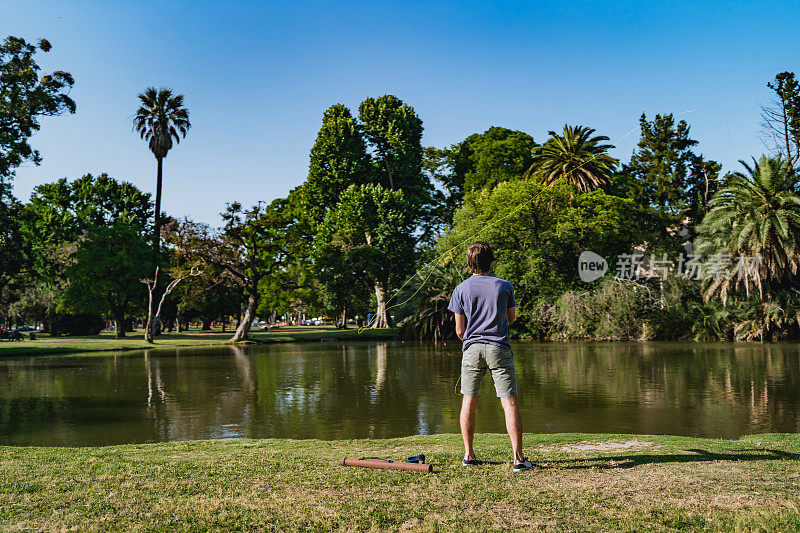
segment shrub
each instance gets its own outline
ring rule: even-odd
[[[58,335],[81,336],[92,335],[98,335],[105,326],[105,322],[100,316],[93,314],[54,314],[51,319],[51,335]]]
[[[648,339],[652,335],[646,321],[653,304],[650,288],[643,284],[606,277],[594,291],[568,291],[561,295],[551,309],[551,325],[550,337],[558,340],[577,339],[620,340],[627,339]]]

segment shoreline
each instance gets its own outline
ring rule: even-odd
[[[460,434],[442,434],[399,438],[331,441],[282,439],[190,441],[93,447],[26,447],[0,446],[0,527],[12,529],[138,529],[224,529],[325,530],[338,529],[441,530],[532,529],[578,530],[697,529],[726,530],[796,530],[800,525],[800,434],[748,435],[736,440],[650,435],[569,434],[525,435],[525,454],[543,467],[525,473],[512,474],[508,436],[501,434],[479,434],[474,438],[481,466],[465,468],[460,463],[462,446]],[[342,467],[341,457],[378,456],[400,461],[422,452],[434,467],[434,474]]]
[[[316,342],[334,342],[346,340],[396,340],[399,331],[395,328],[368,330],[359,333],[357,328],[338,330],[334,328],[311,328],[303,329],[295,328],[283,328],[273,331],[251,331],[249,340],[236,343],[229,342],[234,331],[223,333],[218,330],[209,332],[194,331],[178,333],[165,333],[159,336],[154,344],[146,343],[142,332],[134,332],[124,338],[118,339],[107,331],[97,336],[55,337],[43,336],[34,340],[0,342],[0,358],[9,357],[48,355],[79,355],[91,353],[117,352],[172,348],[203,347],[244,346],[263,344],[299,343]]]

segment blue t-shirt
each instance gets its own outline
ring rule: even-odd
[[[448,308],[451,312],[466,315],[466,327],[463,339],[464,350],[472,343],[485,343],[510,348],[508,332],[507,309],[515,307],[514,289],[512,284],[508,281],[491,275],[472,275],[456,287],[452,295]]]

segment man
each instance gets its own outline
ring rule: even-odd
[[[515,319],[515,302],[513,285],[508,281],[489,274],[494,255],[490,243],[479,241],[470,245],[466,255],[467,263],[472,275],[455,288],[448,309],[455,313],[456,333],[463,342],[461,380],[462,406],[460,416],[461,430],[465,448],[464,465],[477,465],[473,445],[475,414],[479,389],[487,368],[491,371],[496,391],[504,410],[507,430],[510,438],[514,457],[513,470],[517,472],[532,469],[535,465],[522,455],[522,433],[521,420],[516,400],[517,388],[513,357],[508,336],[508,325]]]

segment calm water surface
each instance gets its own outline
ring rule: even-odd
[[[400,436],[458,431],[459,396],[453,393],[460,367],[459,346],[435,347],[429,344],[356,342],[165,350],[90,356],[0,359],[0,445],[98,445],[212,438],[269,437],[339,439]],[[516,342],[515,349],[523,425],[526,432],[594,432],[668,434],[730,438],[761,432],[800,432],[800,344],[580,343],[560,344]],[[482,390],[477,419],[478,432],[504,432],[502,413],[488,374]]]

